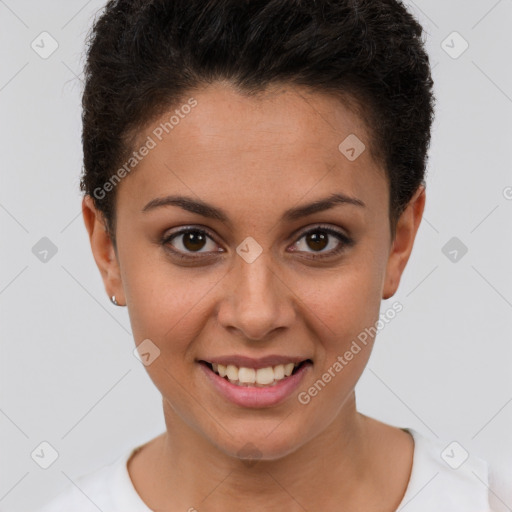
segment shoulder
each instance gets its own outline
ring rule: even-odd
[[[433,510],[440,512],[500,512],[511,508],[498,508],[494,491],[504,493],[512,491],[510,482],[506,482],[499,471],[490,467],[488,463],[477,456],[469,452],[459,442],[436,439],[423,435],[413,429],[402,429],[407,431],[413,436],[415,444],[412,469],[408,486],[402,501],[397,510],[404,508],[416,512],[425,512]]]
[[[68,483],[62,492],[34,512],[93,512],[124,512],[128,510],[135,512],[145,512],[149,511],[136,492],[131,482],[127,468],[127,462],[130,456],[140,447],[136,447],[123,454],[110,464],[105,465],[94,471],[83,475]]]

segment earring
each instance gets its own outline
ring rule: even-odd
[[[110,300],[111,300],[111,301],[114,305],[119,306],[119,305],[115,297],[115,295],[113,295]]]

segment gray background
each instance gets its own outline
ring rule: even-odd
[[[0,1],[0,75],[1,148],[0,225],[2,234],[0,276],[1,339],[0,374],[0,509],[20,512],[49,499],[76,477],[112,461],[122,453],[164,431],[160,396],[135,355],[127,310],[110,305],[92,256],[80,212],[79,173],[81,168],[80,115],[81,74],[85,35],[103,1]],[[430,437],[459,442],[466,450],[502,468],[512,477],[512,178],[510,148],[512,141],[511,0],[418,0],[407,3],[427,31],[437,99],[437,117],[434,126],[427,183],[427,206],[414,249],[397,294],[382,304],[382,313],[397,299],[405,309],[379,333],[374,352],[357,388],[360,411],[392,424],[411,427]],[[60,456],[48,469],[42,469],[30,456],[43,440],[53,445]],[[42,47],[40,32],[46,31],[58,42],[58,49],[45,60],[31,48],[32,41]],[[442,250],[453,236],[469,249],[454,262]],[[44,263],[31,250],[45,236],[57,247],[56,255],[49,252]],[[460,55],[463,41],[451,33],[458,32],[470,46]],[[50,39],[45,39],[44,51],[51,49]]]

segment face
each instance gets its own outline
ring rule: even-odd
[[[257,97],[245,97],[224,83],[190,93],[192,109],[176,106],[140,134],[138,149],[151,138],[155,143],[130,174],[117,185],[116,223],[117,255],[113,250],[91,201],[84,201],[84,214],[97,263],[101,270],[108,293],[127,305],[136,346],[143,342],[152,362],[145,367],[162,396],[167,422],[190,430],[224,453],[235,455],[254,444],[264,459],[276,459],[301,447],[336,423],[348,425],[353,415],[353,390],[369,358],[373,342],[370,336],[349,361],[345,356],[361,332],[377,323],[382,298],[393,295],[410,252],[423,207],[421,197],[400,219],[395,240],[391,240],[388,212],[389,194],[385,172],[373,161],[368,148],[353,160],[338,147],[352,133],[369,148],[367,134],[362,121],[336,98],[299,89],[275,89]],[[178,108],[180,114],[168,134],[161,127]]]

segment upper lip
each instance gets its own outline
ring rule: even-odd
[[[232,365],[239,367],[244,367],[258,369],[282,364],[286,364],[291,362],[295,364],[300,363],[306,360],[312,360],[308,357],[298,356],[272,355],[259,358],[254,358],[241,355],[227,355],[223,356],[217,356],[209,358],[205,358],[200,360],[209,363],[213,363],[225,365],[225,366]]]

